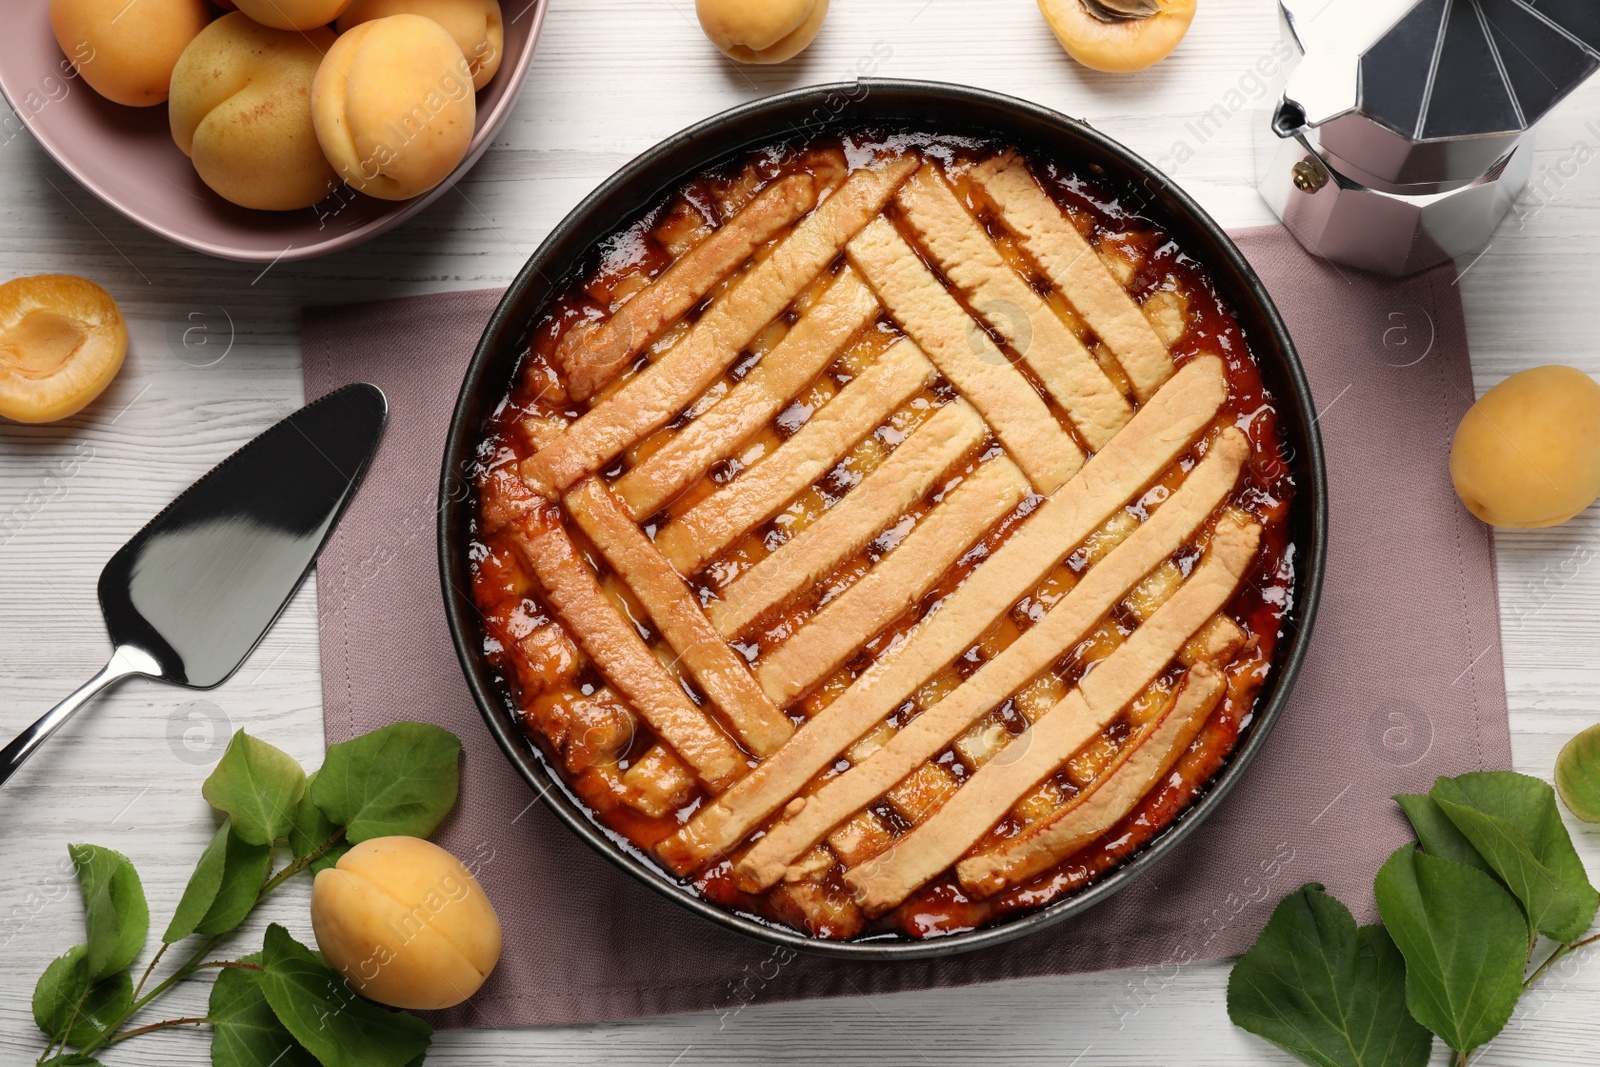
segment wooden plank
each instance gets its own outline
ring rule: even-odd
[[[856,444],[884,422],[899,407],[933,380],[935,369],[910,341],[902,339],[883,354],[869,369],[849,383],[773,453],[657,532],[656,547],[684,575],[693,574],[762,522],[778,512],[792,498],[831,469]]]
[[[569,426],[555,442],[522,462],[521,475],[536,491],[553,498],[680,413],[723,374],[750,341],[828,267],[851,237],[879,213],[898,185],[915,166],[914,160],[901,159],[880,168],[859,170],[777,244],[776,248],[708,309],[686,336],[643,372]]]
[[[1175,372],[1172,357],[1143,313],[1102,262],[1099,256],[1030,173],[1024,160],[1009,151],[976,167],[973,173],[975,181],[1000,209],[1000,220],[1020,237],[1026,250],[1117,359],[1141,401],[1147,400]]]
[[[1052,493],[1082,468],[1084,452],[1061,427],[1034,388],[959,305],[887,219],[880,218],[867,225],[847,246],[847,254],[888,311],[959,391],[977,408],[1038,492]]]
[[[854,271],[846,267],[813,306],[804,313],[780,343],[711,408],[679,430],[668,443],[614,483],[613,488],[635,522],[648,518],[766,426],[796,394],[820,374],[879,310],[876,299]]]
[[[1017,352],[1067,414],[1091,450],[1102,448],[1132,418],[1133,408],[1077,337],[1035,291],[1012,269],[942,176],[936,164],[926,163],[896,194],[906,218],[945,276],[964,294],[967,303]]]
[[[741,658],[719,636],[702,611],[697,598],[651,542],[626,515],[599,479],[591,478],[579,483],[565,498],[566,509],[638,599],[669,645],[682,657],[682,663],[747,747],[761,757],[776,751],[793,733],[793,724],[769,701]]]
[[[1047,500],[929,617],[919,622],[906,639],[883,655],[847,691],[795,733],[789,742],[731,790],[697,813],[684,829],[658,846],[658,855],[677,870],[692,869],[727,849],[794,796],[816,774],[982,634],[1010,605],[1040,582],[1080,542],[1176,459],[1214,417],[1227,393],[1223,365],[1215,356],[1192,359],[1107,447],[1090,460],[1080,475]]]
[[[953,465],[982,443],[986,428],[972,407],[959,399],[936,412],[842,499],[805,530],[728,585],[708,608],[713,622],[726,639],[736,636],[763,612],[825,577],[847,558],[858,552],[870,539],[916,504]]]
[[[812,176],[799,173],[773,183],[721,227],[682,256],[650,284],[627,300],[608,320],[588,328],[574,327],[563,337],[554,354],[570,397],[585,401],[628,364],[669,325],[678,320],[765,244],[815,205],[817,192]]]
[[[912,608],[973,543],[1026,497],[1029,485],[1020,470],[1002,455],[982,465],[918,522],[902,543],[758,664],[757,678],[767,695],[780,707],[835,670],[885,626]]]
[[[1179,592],[1082,681],[1081,685],[1007,746],[1018,755],[986,762],[933,816],[901,838],[888,851],[844,876],[868,916],[880,915],[955,862],[1015,804],[1117,717],[1125,706],[1170,663],[1184,643],[1232,598],[1257,552],[1260,527],[1225,520],[1217,526],[1204,559]]]

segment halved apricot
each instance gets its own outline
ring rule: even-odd
[[[128,342],[126,323],[114,299],[103,288],[88,280],[68,275],[45,275],[15,279],[0,286],[0,416],[24,423],[52,422],[80,412],[106,388],[123,364]]]
[[[1037,0],[1042,13],[1060,43],[1075,60],[1092,69],[1109,72],[1131,72],[1147,68],[1169,55],[1186,34],[1195,14],[1196,0]]]

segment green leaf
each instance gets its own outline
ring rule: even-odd
[[[306,788],[306,774],[294,759],[278,748],[240,732],[235,733],[217,766],[204,783],[202,793],[211,805],[229,815],[237,835],[246,842],[256,845],[268,845],[287,834],[292,824],[296,807]]]
[[[1555,769],[1556,786],[1564,803],[1575,816],[1584,822],[1600,823],[1600,723],[1576,735],[1563,748],[1558,758]]]
[[[1589,882],[1582,863],[1561,820],[1553,789],[1541,780],[1510,772],[1481,772],[1437,780],[1429,795],[1489,864],[1493,871],[1522,903],[1532,928],[1564,944],[1576,941],[1588,929],[1600,905],[1600,895]]]
[[[296,859],[302,859],[330,840],[341,828],[326,817],[313,801],[313,790],[319,772],[313,772],[308,778],[306,791],[298,806],[294,823],[289,832],[289,843]],[[311,865],[309,869],[314,874],[336,865],[337,861],[352,845],[342,836],[338,841],[327,847]]]
[[[361,998],[317,954],[295,941],[281,925],[271,924],[265,936],[260,987],[278,1020],[325,1067],[406,1067],[427,1053],[432,1031],[423,1021],[407,1013],[388,1010]]]
[[[69,1052],[52,1057],[44,1062],[40,1067],[103,1067],[100,1061],[81,1053]]]
[[[233,930],[246,918],[257,901],[271,862],[271,846],[249,844],[232,832],[231,821],[225,820],[203,853],[184,891],[172,920],[163,936],[163,941],[170,944],[197,932],[210,937]]]
[[[1407,794],[1394,797],[1407,816],[1423,849],[1431,855],[1461,863],[1492,873],[1488,863],[1431,797],[1425,794]]]
[[[208,1020],[213,1026],[211,1053],[213,1067],[317,1067],[317,1060],[297,1042],[272,1011],[261,988],[261,972],[237,968],[223,968],[212,988],[208,1010]],[[261,953],[242,958],[237,962],[260,965]]]
[[[460,740],[450,732],[429,724],[402,722],[332,746],[311,790],[316,805],[334,824],[346,826],[346,839],[352,844],[379,837],[395,835],[428,837],[454,805],[458,795]]]
[[[148,907],[139,877],[132,863],[120,852],[94,845],[69,845],[69,854],[75,866],[83,897],[87,935],[87,963],[90,980],[98,980],[129,967],[142,948],[148,935],[149,919]]]
[[[1229,1015],[1235,1025],[1270,1040],[1313,1067],[1426,1067],[1433,1037],[1408,1014],[1404,1002],[1405,962],[1382,926],[1357,927],[1349,911],[1318,884],[1310,884],[1283,898],[1252,948],[1239,959],[1230,975],[1227,995]]]
[[[1459,1052],[1469,1052],[1493,1038],[1505,1027],[1519,999],[1528,948],[1527,922],[1514,897],[1493,877],[1471,866],[1421,853],[1409,844],[1396,851],[1379,871],[1374,888],[1383,922],[1406,961],[1406,1004],[1414,1018]]]
[[[99,1037],[103,1030],[126,1012],[132,1003],[132,981],[127,971],[120,971],[99,980],[94,980],[88,966],[88,947],[79,944],[51,962],[37,983],[32,1000],[33,1015],[38,1026],[54,1041],[64,1040],[71,1046],[82,1046]]]

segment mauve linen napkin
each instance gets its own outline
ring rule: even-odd
[[[1376,917],[1370,885],[1381,860],[1410,836],[1391,794],[1424,790],[1437,775],[1509,767],[1510,753],[1490,531],[1458,505],[1446,471],[1451,435],[1474,398],[1461,304],[1450,266],[1401,281],[1341,270],[1307,255],[1284,230],[1271,227],[1235,235],[1289,323],[1312,383],[1328,457],[1331,529],[1326,586],[1314,644],[1291,703],[1256,763],[1206,825],[1139,880],[1081,916],[993,950],[917,963],[852,963],[794,954],[723,930],[650,892],[597,856],[538,804],[495,746],[468,695],[446,628],[436,562],[435,492],[448,418],[467,361],[499,293],[463,292],[306,312],[303,332],[307,398],[359,379],[382,386],[391,403],[390,427],[371,471],[318,565],[326,737],[332,743],[403,718],[431,721],[456,731],[465,743],[461,802],[436,839],[476,870],[504,922],[505,950],[498,969],[477,997],[431,1020],[439,1028],[574,1023],[697,1010],[736,1012],[749,1003],[960,985],[1018,977],[1142,966],[1129,980],[1149,996],[1194,961],[1235,955],[1250,945],[1279,897],[1309,880],[1323,882],[1366,922]],[[1143,1001],[1130,993],[1116,1008],[1131,1015]]]

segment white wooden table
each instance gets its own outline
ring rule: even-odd
[[[1167,168],[1226,226],[1271,222],[1252,185],[1252,131],[1266,102],[1251,71],[1278,41],[1273,0],[1207,0],[1179,53],[1153,71],[1121,78],[1087,73],[1062,54],[1031,0],[838,0],[819,41],[797,61],[776,69],[735,67],[701,38],[690,0],[555,0],[529,81],[501,138],[459,189],[395,232],[345,256],[266,270],[207,259],[151,237],[82,191],[25,135],[0,145],[0,278],[47,272],[86,274],[112,290],[129,316],[133,341],[125,371],[87,412],[52,427],[0,426],[0,727],[8,737],[98,668],[107,652],[94,594],[104,559],[187,483],[302,400],[297,311],[303,305],[506,284],[552,226],[599,180],[661,137],[732,104],[806,83],[855,78],[865,58],[880,76],[944,79],[1010,92],[1085,118],[1153,161],[1186,159]],[[32,1062],[41,1046],[28,1006],[34,980],[48,960],[82,938],[77,890],[62,867],[67,842],[94,841],[126,851],[141,871],[157,924],[165,921],[212,826],[198,789],[231,729],[245,727],[315,767],[323,754],[314,589],[308,586],[241,671],[221,689],[200,695],[140,682],[125,685],[60,734],[0,795],[0,1064]],[[430,1063],[828,1063],[1285,1064],[1290,1059],[1226,1022],[1224,965],[1200,965],[1159,983],[1133,972],[1035,980],[961,990],[748,1008],[729,1021],[707,1014],[580,1028],[442,1034]],[[1534,187],[1462,281],[1479,392],[1524,366],[1563,361],[1600,376],[1594,289],[1600,254],[1600,148],[1600,80],[1564,104],[1541,128]],[[1500,585],[1516,768],[1546,778],[1563,741],[1600,717],[1600,508],[1560,528],[1499,537]],[[1600,950],[1552,981],[1479,1061],[1484,1064],[1595,1064],[1600,1041]],[[207,1043],[198,1035],[166,1035],[117,1050],[112,1064],[207,1064]],[[304,925],[307,890],[302,883],[264,907],[265,916]],[[1600,832],[1570,823],[1592,871],[1600,878]],[[1198,134],[1184,125],[1220,104],[1227,118]],[[1131,1019],[1117,1015],[1139,986],[1154,990]],[[203,984],[196,985],[174,1015],[202,1008]]]

